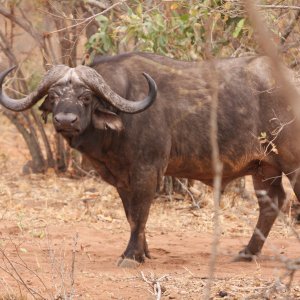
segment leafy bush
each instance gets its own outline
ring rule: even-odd
[[[91,36],[86,45],[87,49],[93,54],[118,54],[121,50],[132,51],[130,50],[153,52],[167,56],[189,60],[201,59],[206,41],[206,25],[208,20],[212,20],[212,31],[209,35],[211,38],[211,47],[214,55],[223,56],[231,56],[242,44],[244,38],[248,41],[252,33],[247,23],[238,6],[230,2],[218,1],[213,1],[213,5],[206,1],[186,1],[169,3],[163,2],[150,8],[142,4],[144,1],[136,1],[136,4],[128,7],[125,12],[118,15],[114,13],[110,17],[100,16],[96,19],[99,24],[99,28],[98,32]]]

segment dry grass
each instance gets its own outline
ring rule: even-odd
[[[18,296],[10,294],[8,294],[1,296],[0,294],[0,300],[25,300],[29,299],[25,296]]]

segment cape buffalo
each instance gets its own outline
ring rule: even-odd
[[[214,174],[212,166],[210,138],[210,111],[213,94],[218,94],[218,139],[220,158],[223,164],[222,184],[224,188],[233,179],[246,175],[252,175],[260,210],[256,228],[246,248],[241,251],[239,257],[243,259],[249,259],[260,252],[285,198],[285,194],[282,184],[282,175],[286,174],[292,183],[296,194],[300,200],[300,181],[297,177],[300,164],[300,125],[274,76],[270,61],[265,57],[246,57],[214,60],[213,64],[215,72],[214,76],[217,86],[211,82],[211,62],[186,62],[147,53],[129,53],[116,56],[96,58],[91,67],[83,66],[72,68],[62,65],[55,66],[46,74],[36,90],[26,97],[19,100],[11,98],[0,88],[0,101],[5,107],[14,111],[21,111],[29,108],[47,94],[40,108],[44,118],[52,112],[55,130],[62,134],[70,146],[85,154],[91,161],[104,180],[116,187],[122,200],[131,231],[128,245],[121,258],[119,264],[124,266],[125,257],[143,263],[145,256],[150,258],[145,233],[145,228],[151,203],[164,175],[168,175],[199,180],[209,185],[213,184]],[[5,76],[12,70],[8,70],[0,74],[1,87]],[[146,80],[141,76],[142,72],[148,81],[149,89],[148,96]]]

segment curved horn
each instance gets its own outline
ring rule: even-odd
[[[85,66],[77,66],[76,71],[82,81],[97,94],[100,95],[106,99],[110,104],[119,110],[123,112],[130,113],[136,113],[141,112],[151,106],[156,98],[157,92],[157,86],[155,82],[147,73],[142,73],[148,82],[149,90],[148,94],[143,100],[137,101],[131,101],[123,98],[113,91],[109,86],[104,80],[102,76],[95,70],[89,67]]]
[[[51,68],[45,75],[43,79],[35,91],[34,91],[27,96],[21,99],[14,99],[9,97],[3,90],[2,86],[5,78],[15,67],[6,70],[0,74],[0,104],[9,109],[13,111],[23,111],[31,107],[39,100],[46,95],[51,85],[52,85],[64,75],[69,68],[69,67],[62,65],[58,65]]]

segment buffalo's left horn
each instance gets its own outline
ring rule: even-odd
[[[95,70],[89,67],[85,66],[77,66],[75,69],[81,80],[98,95],[103,97],[113,106],[119,110],[128,113],[137,113],[142,111],[148,108],[153,103],[156,98],[157,92],[157,87],[155,82],[148,74],[144,73],[143,74],[146,79],[148,83],[149,89],[148,95],[142,100],[138,101],[131,101],[123,98],[113,91],[109,86],[104,80],[102,76]]]
[[[51,68],[45,75],[36,90],[31,93],[27,96],[21,99],[14,99],[9,97],[3,90],[2,86],[5,78],[15,67],[10,68],[0,74],[0,104],[9,109],[13,111],[23,111],[31,107],[39,100],[48,93],[48,89],[65,74],[69,67],[62,65],[58,65]]]

